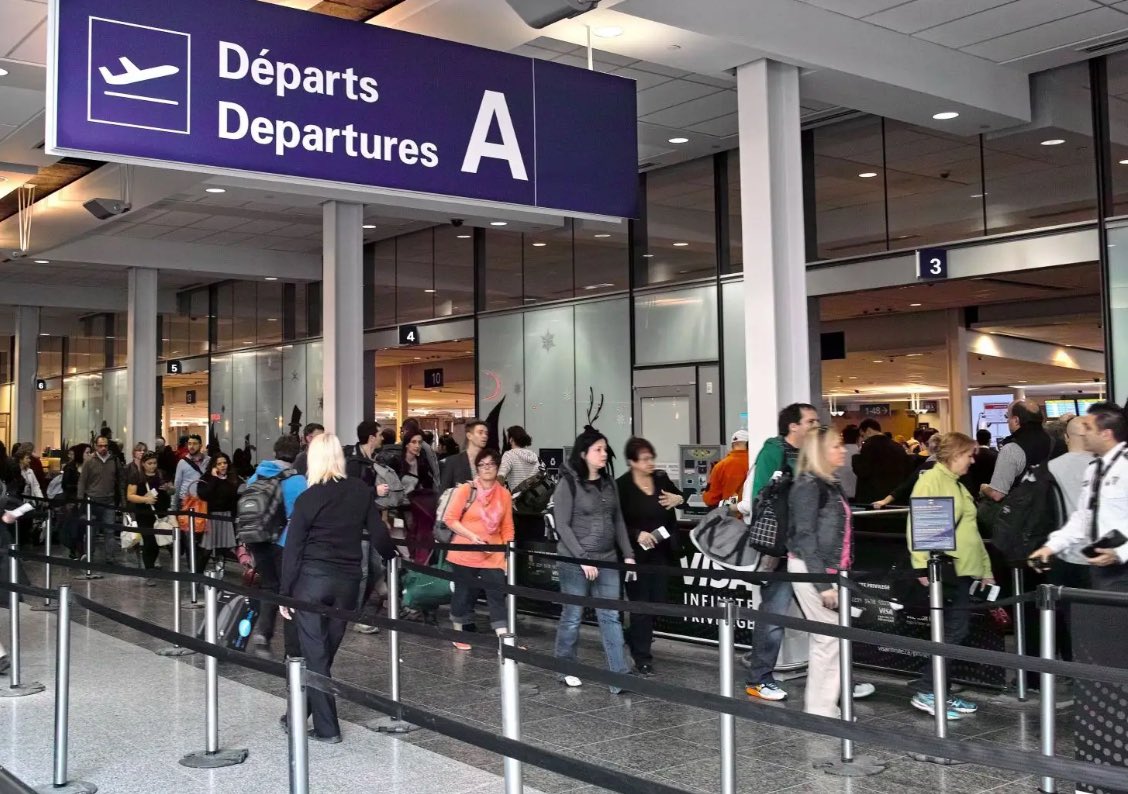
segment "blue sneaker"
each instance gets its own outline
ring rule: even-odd
[[[948,708],[962,714],[973,714],[977,712],[978,708],[977,704],[971,702],[959,697],[952,697],[947,702]]]
[[[935,716],[936,703],[934,693],[916,693],[911,700],[911,706]],[[952,721],[961,719],[963,715],[950,706],[947,709],[947,720]]]

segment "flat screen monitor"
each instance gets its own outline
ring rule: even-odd
[[[1077,414],[1077,401],[1073,399],[1054,399],[1045,401],[1045,414],[1047,418],[1054,418],[1062,416],[1068,413]]]

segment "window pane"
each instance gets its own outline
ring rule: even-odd
[[[209,292],[206,288],[192,291],[188,300],[190,317],[191,355],[205,355],[209,352],[208,337],[209,313]]]
[[[57,377],[63,374],[63,362],[62,357],[63,337],[55,336],[39,336],[37,351],[38,351],[36,376],[41,379]]]
[[[257,286],[255,282],[240,281],[233,284],[233,303],[232,348],[237,349],[255,346],[257,331],[256,313],[257,309]],[[239,368],[237,365],[235,379],[236,384],[245,379],[239,374]],[[237,433],[236,437],[241,438],[243,433]]]
[[[562,229],[522,235],[524,270],[524,303],[528,304],[572,298],[575,294],[574,286],[572,230],[569,225]]]
[[[639,296],[635,298],[635,323],[636,365],[643,366],[713,360],[717,359],[717,290],[715,286],[698,286]]]
[[[1107,70],[1111,161],[1108,165],[1112,174],[1113,198],[1114,203],[1113,214],[1118,216],[1128,214],[1128,52],[1121,52],[1107,57]]]
[[[396,291],[397,323],[404,323],[431,319],[434,315],[433,297],[434,293],[434,246],[432,229],[398,237],[396,255]]]
[[[521,306],[523,294],[522,273],[522,235],[518,234],[487,230],[485,244],[486,294],[484,310],[491,310]]]
[[[574,258],[576,297],[583,297],[608,292],[621,291],[628,288],[629,255],[628,250],[629,226],[625,223],[620,226],[601,225],[591,222],[577,221],[575,226],[574,245]]]
[[[217,350],[229,350],[234,348],[234,287],[232,283],[217,285]]]
[[[647,173],[646,184],[648,249],[643,255],[646,264],[639,286],[688,280],[714,275],[716,271],[716,246],[714,176],[712,158],[705,158]]]
[[[463,229],[451,227],[435,227],[434,232],[435,261],[434,266],[435,316],[441,317],[473,313],[474,282],[473,261],[473,239]]]
[[[1096,182],[1090,114],[1090,96],[1087,64],[1081,63],[1037,75],[1033,77],[1032,92],[1036,99],[1037,118],[1045,119],[1014,132],[985,135],[985,184],[989,234],[1091,220],[1096,217]]]
[[[283,284],[279,282],[265,282],[257,286],[257,344],[274,344],[282,341],[282,312]]]
[[[883,177],[884,164],[881,119],[872,115],[818,128],[813,131],[816,216],[819,259],[829,259],[846,257],[886,250],[886,234]]]
[[[888,200],[890,248],[897,249],[970,238],[984,234],[982,173],[979,138],[957,136],[888,119],[885,123],[885,147]]]
[[[728,153],[727,178],[728,182],[729,240],[729,247],[730,263],[729,272],[741,272],[743,268],[743,258],[740,177],[740,155],[739,150],[733,150]]]

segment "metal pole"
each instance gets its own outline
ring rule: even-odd
[[[50,558],[52,554],[52,511],[49,505],[46,520],[46,524],[45,557]],[[44,587],[49,591],[52,587],[52,571],[50,562],[45,562],[45,582]],[[51,597],[45,597],[44,602],[44,608],[51,608]]]
[[[303,686],[305,662],[303,658],[289,658],[287,662],[289,752],[290,794],[309,794],[308,739],[306,732],[307,715],[306,706],[306,697]]]
[[[1026,654],[1024,603],[1015,603],[1014,622],[1014,628],[1016,655],[1020,658]],[[1024,703],[1027,699],[1027,686],[1024,672],[1021,668],[1015,671],[1017,676],[1016,685],[1016,693],[1019,701]],[[1015,567],[1012,571],[1012,577],[1014,596],[1022,595],[1024,585],[1023,578],[1023,569]]]
[[[55,714],[54,760],[53,785],[57,787],[66,786],[67,780],[68,733],[70,658],[70,589],[68,585],[60,585],[58,603],[56,645]]]
[[[1047,758],[1053,758],[1055,754],[1055,718],[1056,706],[1055,675],[1042,672],[1040,676],[1041,699],[1040,712],[1040,753]],[[1053,588],[1049,585],[1041,585],[1038,589],[1038,603],[1040,623],[1040,645],[1041,659],[1054,661],[1056,654],[1056,625],[1055,596]],[[1056,790],[1056,780],[1051,776],[1043,776],[1041,780],[1040,790],[1048,794],[1054,794]]]
[[[724,611],[723,617],[718,621],[720,693],[722,697],[730,698],[734,697],[734,672],[733,668],[734,646],[735,612],[736,606],[734,600],[726,600],[721,604]],[[735,716],[726,713],[720,715],[721,794],[735,794]]]
[[[219,748],[218,703],[218,659],[208,654],[205,658],[206,688],[206,736],[205,751],[209,754],[216,754]],[[205,587],[205,638],[208,643],[215,645],[219,641],[217,622],[218,614],[217,591],[215,587]]]
[[[19,612],[20,595],[13,590],[9,594],[10,626],[10,688],[19,689],[21,682]],[[18,560],[14,555],[18,547],[14,544],[9,546],[9,583],[14,585],[18,583]]]
[[[195,511],[191,507],[188,512],[189,558],[189,570],[194,576],[197,572],[195,526]],[[198,604],[197,583],[193,580],[190,585],[190,604],[187,608],[198,608]]]
[[[86,503],[86,520],[85,549],[86,559],[89,564],[93,561],[93,526],[92,503],[87,496]],[[92,580],[102,578],[101,574],[94,573],[88,567],[80,577],[75,577],[85,580]]]
[[[181,583],[179,579],[173,579],[173,631],[177,634],[181,633]],[[177,528],[173,530],[172,571],[175,575],[180,573],[181,542],[181,530]],[[164,656],[179,656],[190,655],[196,652],[175,644],[169,647],[158,650],[156,654]]]
[[[388,632],[389,638],[390,660],[390,692],[391,700],[397,703],[400,701],[400,665],[399,632],[393,628]],[[388,596],[387,601],[389,618],[395,620],[399,618],[399,604],[400,598],[399,585],[400,559],[398,555],[388,562],[387,573]]]
[[[928,563],[931,640],[936,643],[944,643],[944,603],[941,576],[941,556],[933,552]],[[936,734],[938,738],[947,738],[947,688],[946,667],[945,658],[934,654],[932,661],[934,684],[933,688],[935,712]]]
[[[853,681],[852,668],[852,641],[843,638],[839,640],[841,698],[841,717],[848,725],[854,721]],[[850,592],[847,588],[838,587],[838,609],[839,627],[851,628],[851,605]],[[842,738],[841,759],[844,763],[854,762],[854,747],[852,739]],[[847,573],[841,570],[839,574],[842,579],[847,579]]]
[[[513,586],[517,585],[517,565],[516,544],[511,540],[508,544],[506,579],[508,585]],[[507,633],[515,636],[517,629],[517,600],[515,594],[509,593],[506,596],[507,620]]]
[[[514,659],[501,657],[501,692],[503,737],[520,742],[521,735],[520,724],[520,698],[519,665]],[[523,794],[523,775],[521,762],[507,756],[503,760],[505,794]],[[503,645],[512,648],[516,646],[516,636],[508,632],[500,638]]]

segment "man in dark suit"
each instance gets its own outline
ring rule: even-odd
[[[488,440],[488,427],[484,421],[477,419],[472,419],[467,422],[465,429],[466,439],[466,447],[464,451],[446,458],[441,462],[441,478],[440,493],[463,483],[473,480],[476,475],[474,467],[474,460],[478,454],[485,446]]]
[[[853,458],[852,467],[858,478],[854,501],[861,504],[870,504],[880,500],[892,493],[911,471],[914,462],[901,446],[883,434],[879,423],[874,418],[867,418],[860,423],[859,430],[862,441],[861,451]]]
[[[994,472],[999,452],[991,447],[992,435],[989,429],[979,429],[976,434],[977,446],[974,459],[969,470],[968,477],[974,486],[970,491],[974,494],[979,494],[982,485],[991,482]]]

